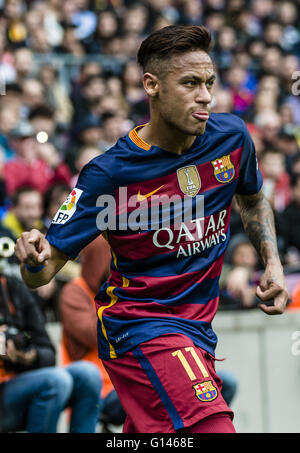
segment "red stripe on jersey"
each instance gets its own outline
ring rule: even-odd
[[[108,318],[108,324],[110,316],[125,320],[148,318],[161,318],[159,317],[182,318],[194,321],[198,321],[210,323],[214,317],[218,307],[219,297],[216,297],[205,304],[185,303],[181,305],[170,307],[164,304],[152,302],[123,301],[105,309],[105,318]]]
[[[231,207],[228,206],[225,214],[225,210],[219,212],[211,215],[204,218],[204,222],[198,222],[203,231],[203,238],[199,237],[196,222],[184,222],[191,235],[184,229],[179,230],[175,230],[174,226],[170,226],[171,233],[166,230],[161,230],[157,235],[155,231],[143,232],[126,235],[118,235],[109,231],[108,236],[108,242],[116,254],[117,258],[125,258],[129,260],[139,260],[166,253],[173,253],[177,251],[181,245],[184,246],[191,243],[191,253],[197,253],[196,246],[202,242],[206,249],[210,237],[214,236],[216,241],[220,240],[220,232],[223,228],[224,234],[228,229],[230,218],[230,213]],[[170,243],[170,247],[160,246],[155,245],[154,240],[154,236],[160,245],[164,245]],[[170,234],[173,234],[173,239],[169,242]],[[138,242],[139,246],[135,247]]]
[[[186,195],[181,191],[176,173],[174,172],[165,176],[144,181],[128,185],[126,188],[126,192],[119,192],[119,189],[115,191],[116,205],[116,215],[127,213],[129,213],[138,208],[143,206],[147,207],[147,202],[151,199],[151,206],[156,206],[163,202],[163,194],[169,198],[175,195],[184,198]],[[201,186],[198,195],[218,187],[223,184],[216,179],[212,163],[209,161],[197,166],[197,168],[201,181]],[[235,175],[232,181],[235,181],[239,176],[240,159],[242,153],[243,147],[239,147],[230,153],[230,158],[235,170]],[[130,206],[128,206],[128,201],[130,198]],[[148,197],[141,201],[143,197]]]

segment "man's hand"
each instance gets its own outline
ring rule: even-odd
[[[34,229],[29,232],[24,232],[21,236],[16,242],[15,253],[21,263],[26,264],[30,266],[39,266],[43,264],[47,265],[47,261],[51,256],[51,248],[49,243],[41,232],[35,229]]]
[[[17,240],[15,248],[15,253],[21,264],[21,273],[24,281],[29,288],[33,289],[48,284],[56,274],[65,264],[68,260],[70,258],[57,248],[52,246],[41,232],[35,229],[22,233],[21,237]],[[38,267],[42,266],[42,269],[36,272],[30,269],[26,269],[26,265],[33,267]]]
[[[273,306],[268,306],[264,303],[259,306],[265,313],[271,315],[283,313],[288,300],[288,293],[284,275],[278,252],[273,212],[262,191],[256,194],[246,196],[238,195],[237,198],[245,231],[260,257],[262,262],[265,267],[265,271],[260,280],[260,284],[256,291],[256,295],[264,302],[273,300]]]
[[[289,297],[284,276],[281,264],[279,262],[276,264],[268,265],[265,270],[260,280],[260,284],[257,288],[256,295],[264,302],[273,300],[273,305],[267,305],[263,303],[259,305],[262,311],[270,315],[282,314],[284,311]]]
[[[25,366],[30,366],[35,360],[37,356],[37,353],[35,349],[29,349],[31,350],[24,352],[26,351],[19,350],[15,347],[14,343],[10,338],[7,342],[6,353],[6,359],[7,359],[14,363],[19,363]]]

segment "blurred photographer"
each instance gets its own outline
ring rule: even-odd
[[[93,364],[80,361],[67,367],[55,367],[55,350],[51,343],[45,327],[45,320],[40,308],[32,293],[20,279],[14,275],[5,275],[7,268],[4,261],[0,258],[0,413],[0,433],[6,432],[25,431],[35,433],[55,433],[57,429],[57,422],[62,411],[67,407],[72,407],[72,416],[70,422],[70,432],[95,432],[100,410],[100,398],[101,382],[98,371]],[[14,249],[9,246],[11,238],[2,236],[0,240],[0,256],[6,255],[5,259],[14,253]]]

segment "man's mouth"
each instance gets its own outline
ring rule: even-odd
[[[192,115],[194,118],[201,120],[208,120],[209,118],[209,113],[206,111],[196,111],[198,112],[193,112]]]

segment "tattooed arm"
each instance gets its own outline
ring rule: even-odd
[[[265,270],[260,280],[260,284],[257,288],[256,293],[259,298],[264,302],[274,299],[274,305],[268,306],[263,303],[259,306],[264,312],[270,315],[283,313],[288,299],[288,293],[284,276],[283,270],[278,253],[273,213],[269,203],[261,192],[250,196],[235,195],[240,208],[240,212],[245,231],[258,253],[264,265]]]

